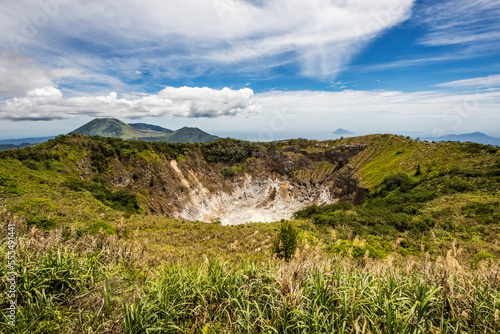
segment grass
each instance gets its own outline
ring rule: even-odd
[[[394,268],[378,270],[369,267],[362,270],[350,267],[348,262],[331,260],[318,263],[273,263],[266,266],[257,266],[252,263],[234,267],[214,260],[192,268],[161,267],[135,302],[124,308],[124,326],[127,333],[163,332],[168,333],[184,332],[285,333],[307,332],[380,333],[422,333],[431,332],[452,333],[469,331],[494,333],[499,330],[498,313],[493,305],[498,302],[498,296],[492,290],[498,291],[498,280],[487,284],[457,275],[449,277],[443,268],[427,268],[416,265],[410,273]]]
[[[448,170],[455,166],[461,168],[475,168],[486,165],[490,165],[500,158],[500,151],[497,147],[470,143],[460,143],[456,142],[436,143],[413,140],[407,137],[388,134],[347,138],[329,142],[330,146],[357,144],[366,144],[371,145],[355,157],[351,163],[364,188],[373,189],[384,181],[387,176],[400,173],[413,174],[417,171],[417,166],[421,165],[422,171],[427,174],[434,174],[444,170]]]

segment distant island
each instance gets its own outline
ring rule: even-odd
[[[339,128],[333,132],[332,133],[332,134],[339,135],[351,135],[356,133],[354,133],[349,131],[342,128]]]
[[[440,142],[443,141],[473,142],[488,145],[493,145],[500,146],[500,138],[491,137],[481,132],[473,132],[475,133],[461,134],[451,134],[438,137],[428,137],[424,139]]]

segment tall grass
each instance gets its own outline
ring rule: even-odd
[[[467,263],[461,263],[454,250],[450,250],[447,257],[432,261],[426,257],[416,258],[393,255],[382,261],[369,258],[337,257],[312,260],[305,250],[288,263],[274,258],[227,262],[221,258],[189,263],[177,262],[158,264],[140,244],[101,233],[82,237],[72,230],[39,231],[18,220],[18,310],[15,329],[8,325],[5,316],[7,299],[2,293],[0,327],[0,333],[484,333],[500,333],[500,279],[498,262],[489,259],[481,261],[475,270]],[[0,239],[0,277],[5,276],[5,241]],[[3,213],[0,218],[5,222],[15,218]]]
[[[81,237],[73,230],[61,230],[41,231],[34,228],[28,229],[26,224],[4,212],[0,212],[0,221],[5,222],[16,221],[17,260],[16,277],[17,298],[16,327],[9,326],[6,314],[9,300],[2,290],[0,302],[0,333],[108,333],[121,333],[119,305],[110,294],[110,286],[117,286],[122,292],[141,281],[134,276],[137,260],[141,254],[132,245],[121,241],[115,237],[102,234]],[[5,232],[3,228],[0,240],[0,274],[3,288],[7,284],[5,280],[7,271]],[[127,284],[126,277],[133,277]],[[103,331],[104,327],[112,331]]]
[[[164,266],[157,269],[154,276],[145,287],[140,297],[130,304],[123,307],[124,319],[124,328],[127,333],[190,333],[194,332],[213,333],[223,332],[234,333],[436,333],[498,333],[500,329],[499,311],[500,305],[499,289],[500,285],[497,268],[480,274],[488,280],[480,278],[477,274],[458,272],[450,275],[447,266],[415,264],[411,270],[377,265],[356,269],[347,260],[334,259],[321,262],[291,263],[246,264],[237,266],[215,260],[202,265],[185,268],[178,266]]]

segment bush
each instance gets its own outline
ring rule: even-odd
[[[322,215],[341,210],[341,211],[345,211],[349,210],[353,208],[353,204],[346,202],[341,202],[337,203],[331,204],[321,207],[316,205],[309,206],[302,210],[298,211],[294,213],[294,219],[300,219],[313,218],[313,216]]]
[[[434,227],[435,226],[435,222],[433,219],[429,218],[426,218],[412,222],[409,226],[411,230],[416,231],[422,232],[427,231]]]
[[[280,231],[273,243],[272,249],[273,253],[277,254],[278,258],[282,258],[288,262],[296,252],[298,231],[289,221],[281,220],[281,226]]]
[[[35,226],[41,229],[43,229],[47,230],[55,228],[62,218],[58,217],[53,217],[49,218],[45,217],[37,217],[35,218],[27,218],[26,222],[28,226]]]
[[[328,225],[334,227],[341,225],[352,225],[355,220],[355,216],[350,215],[343,211],[338,211],[336,212],[331,212],[325,215],[313,215],[312,217],[315,223],[321,225]]]
[[[489,253],[485,252],[480,252],[475,254],[474,253],[473,258],[471,264],[471,265],[473,268],[477,268],[480,262],[485,260],[496,261],[499,259],[495,256]]]
[[[407,214],[410,215],[415,216],[419,214],[419,211],[417,207],[413,206],[407,206],[409,207],[405,207],[402,212]]]
[[[100,201],[104,204],[111,207],[116,210],[124,211],[130,214],[136,213],[143,214],[145,213],[144,209],[141,207],[136,194],[127,190],[121,190],[114,192],[107,187],[107,181],[99,175],[95,175],[91,182],[79,180],[74,178],[70,178],[62,183],[65,186],[72,190],[77,191],[88,190],[94,198]]]
[[[17,183],[16,181],[9,176],[3,173],[0,173],[0,197],[13,197],[20,196],[23,192],[18,188]]]
[[[60,184],[74,191],[81,191],[85,189],[84,185],[85,187],[84,181],[78,179],[73,177],[69,178]]]
[[[18,204],[13,207],[13,211],[18,214],[22,215],[28,220],[41,219],[41,217],[51,217],[57,215],[62,215],[60,209],[56,206],[49,200],[41,198],[25,198],[22,202]]]
[[[445,185],[444,192],[450,194],[450,193],[459,192],[463,192],[470,191],[474,190],[474,186],[467,182],[461,179],[453,179],[448,181]]]
[[[398,174],[387,176],[383,184],[383,189],[388,191],[392,191],[398,189],[396,188],[400,188],[400,190],[404,192],[409,190],[416,186],[419,183],[412,179],[406,174],[402,173],[398,173]]]
[[[91,224],[88,229],[90,234],[95,234],[101,231],[105,233],[106,234],[112,234],[115,232],[115,228],[111,225],[105,222],[100,220],[97,220]]]
[[[414,176],[418,176],[422,175],[422,171],[421,166],[419,163],[417,166],[416,172],[415,172]]]
[[[225,139],[220,139],[209,143],[203,144],[202,148],[202,152],[204,157],[207,162],[219,162],[234,163],[243,162],[246,158],[251,157],[253,151],[255,147],[254,143],[233,139],[227,138]]]
[[[231,178],[235,176],[236,174],[236,172],[231,168],[225,168],[221,170],[220,174],[226,178]]]

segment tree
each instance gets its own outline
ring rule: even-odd
[[[273,248],[272,246],[273,253],[277,254],[278,258],[284,258],[287,263],[291,259],[295,252],[297,247],[297,241],[298,231],[289,221],[281,220],[281,226],[280,231],[277,236],[273,243]]]
[[[414,175],[414,176],[418,176],[422,175],[421,165],[419,164],[418,163],[416,171]]]

